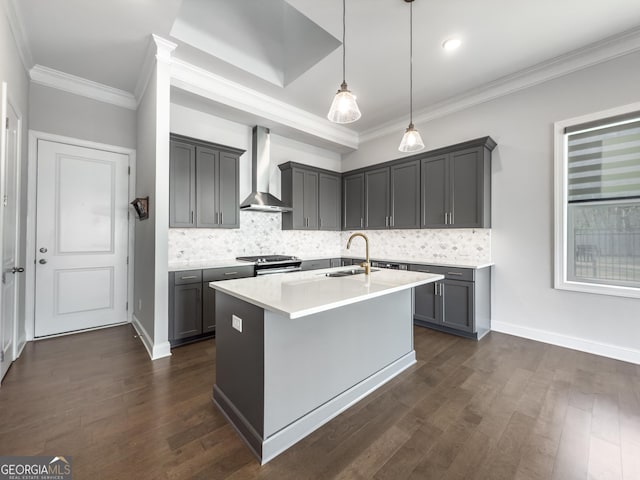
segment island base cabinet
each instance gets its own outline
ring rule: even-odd
[[[292,319],[281,313],[266,310],[216,290],[216,316],[218,320],[216,342],[216,382],[213,389],[214,401],[263,464],[303,438],[360,399],[414,364],[411,290],[403,290],[382,296]]]

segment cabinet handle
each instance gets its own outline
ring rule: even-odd
[[[179,277],[182,279],[180,280],[194,279],[199,277],[195,275],[190,275],[192,276],[185,276]]]
[[[363,219],[361,216],[360,223],[360,228],[363,228]]]
[[[236,271],[232,271],[234,272],[225,272],[224,275],[234,275],[239,273]]]
[[[394,225],[394,217],[392,216],[389,217],[390,221],[390,227],[393,227]]]
[[[458,272],[447,272],[447,275],[459,276],[463,276],[463,274]]]
[[[446,211],[444,214],[444,224],[447,225],[448,223],[448,214]]]
[[[220,215],[220,224],[222,225],[224,223],[223,218],[223,213],[221,210]]]
[[[195,212],[191,211],[191,222],[189,223],[193,224],[194,222],[194,213]]]

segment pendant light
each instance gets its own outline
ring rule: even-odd
[[[331,105],[327,118],[332,122],[342,124],[350,123],[356,121],[361,117],[361,113],[358,107],[355,96],[349,90],[345,78],[345,59],[346,55],[345,36],[346,0],[343,0],[343,37],[342,41],[343,53],[342,65],[343,69],[343,81]]]
[[[404,0],[405,2],[410,3],[410,122],[404,134],[399,147],[399,151],[404,152],[415,152],[424,149],[424,144],[418,130],[414,127],[412,119],[413,89],[413,0]]]

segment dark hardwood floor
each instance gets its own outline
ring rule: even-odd
[[[0,455],[72,455],[74,479],[350,479],[524,479],[640,479],[640,366],[495,333],[476,342],[417,327],[414,332],[418,363],[262,468],[210,400],[214,380],[215,340],[211,340],[175,349],[172,357],[152,362],[130,325],[30,343],[9,371],[0,389]]]

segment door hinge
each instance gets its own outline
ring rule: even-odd
[[[9,196],[5,195],[3,197],[3,205],[5,208],[8,204],[8,197]]]
[[[126,311],[128,311],[128,302],[126,302]]]
[[[126,259],[126,263],[128,266],[129,262],[129,256],[127,256]]]
[[[8,131],[9,127],[9,117],[6,117],[5,126],[5,127]]]
[[[132,174],[131,173],[131,168],[129,165],[128,170],[128,175]]]

